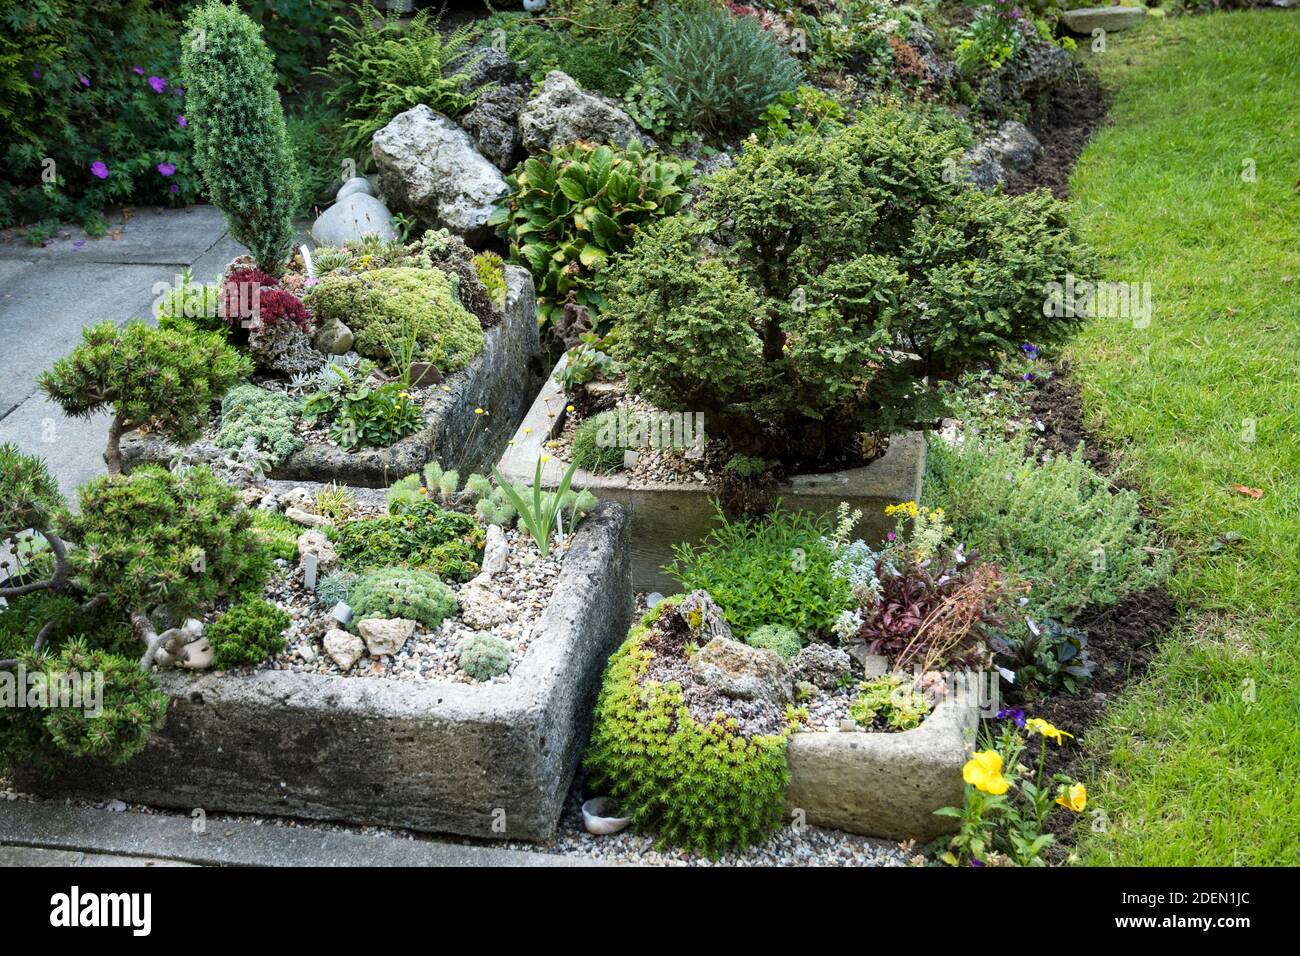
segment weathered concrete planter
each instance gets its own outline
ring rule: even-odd
[[[308,446],[295,453],[269,473],[270,478],[290,480],[335,481],[363,487],[384,487],[397,479],[416,472],[434,456],[457,464],[463,473],[488,469],[497,459],[541,384],[544,367],[535,314],[535,295],[531,274],[520,268],[507,265],[508,295],[505,319],[485,332],[485,348],[466,369],[447,378],[448,392],[437,392],[435,408],[426,414],[426,429],[385,448],[351,452],[329,445]],[[126,468],[142,462],[168,463],[176,456],[175,448],[163,440],[133,432],[122,439],[121,448]],[[230,453],[202,440],[184,449],[184,457],[192,463],[215,462]],[[486,416],[475,415],[476,407],[489,411]]]
[[[964,787],[961,771],[970,754],[979,715],[977,696],[960,692],[942,699],[918,729],[897,733],[827,732],[796,733],[791,738],[786,752],[791,776],[786,793],[789,812],[803,811],[806,823],[897,840],[913,839],[924,842],[955,831],[958,820],[933,814],[937,808],[962,805]]]
[[[159,676],[172,701],[166,726],[134,760],[119,769],[80,761],[50,780],[19,774],[21,789],[53,794],[122,799],[161,806],[327,819],[491,838],[547,839],[552,835],[588,732],[596,688],[608,657],[626,635],[632,611],[625,513],[614,503],[604,503],[581,524],[565,560],[554,597],[539,623],[539,632],[509,684],[481,686],[440,683],[415,684],[377,678],[327,676],[266,671],[247,676],[164,672]]]
[[[713,488],[708,483],[692,481],[660,482],[633,479],[625,474],[597,475],[580,468],[573,478],[573,487],[590,489],[599,499],[619,501],[629,513],[631,522],[632,586],[639,591],[675,592],[677,584],[661,572],[661,567],[672,560],[674,544],[700,541],[714,525]],[[894,523],[883,514],[884,506],[920,498],[926,447],[924,436],[915,432],[892,437],[886,454],[865,466],[837,472],[796,476],[777,491],[784,506],[823,514],[833,512],[842,500],[864,512],[855,532],[869,542],[882,540]],[[507,479],[532,485],[539,456],[548,453],[544,443],[562,431],[565,418],[564,392],[553,377],[543,387],[498,466]],[[556,487],[570,464],[553,457],[543,465],[542,482],[547,489]]]

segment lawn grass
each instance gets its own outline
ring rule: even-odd
[[[1148,329],[1120,319],[1094,319],[1070,351],[1092,426],[1113,442],[1182,556],[1170,590],[1190,612],[1181,631],[1166,637],[1150,671],[1118,700],[1086,742],[1098,757],[1090,806],[1104,811],[1104,827],[1081,834],[1080,857],[1091,864],[1166,865],[1300,864],[1300,15],[1284,9],[1171,19],[1108,37],[1108,51],[1091,57],[1107,85],[1117,90],[1110,123],[1085,150],[1072,180],[1077,222],[1103,256],[1110,279],[1151,283],[1153,314]],[[1242,540],[1216,553],[1210,546],[1229,531]],[[1264,491],[1258,501],[1232,489],[1237,484]],[[1247,159],[1254,162],[1255,182],[1242,181]]]

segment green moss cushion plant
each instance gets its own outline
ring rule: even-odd
[[[745,639],[746,643],[753,647],[771,650],[787,660],[794,658],[802,648],[803,643],[798,633],[791,628],[780,625],[764,625],[751,632]]]
[[[292,453],[304,447],[304,443],[293,430],[293,424],[300,408],[300,401],[283,393],[271,391],[246,383],[233,387],[222,400],[221,424],[214,443],[219,447],[237,451],[249,440],[265,457],[266,466],[274,467],[280,464]]]
[[[343,564],[358,569],[380,566],[407,566],[433,572],[439,577],[460,582],[466,581],[478,572],[486,534],[472,516],[448,510],[431,501],[418,497],[396,513],[375,517],[355,518],[338,526],[335,545]]]
[[[695,720],[685,702],[680,684],[645,679],[655,653],[682,653],[662,650],[665,625],[677,629],[682,623],[670,598],[648,614],[609,661],[596,705],[592,738],[584,761],[592,786],[615,798],[636,829],[656,831],[660,844],[716,856],[729,849],[741,849],[768,838],[781,825],[788,775],[786,752],[788,733],[746,736],[739,732],[736,719],[721,714],[705,724]]]
[[[476,681],[485,681],[506,673],[509,667],[512,652],[509,643],[497,636],[489,633],[480,633],[464,638],[457,647],[458,662],[461,669]]]
[[[351,587],[349,599],[354,615],[351,626],[354,630],[360,622],[369,618],[403,618],[416,621],[428,628],[435,628],[446,618],[454,614],[458,607],[455,593],[435,575],[426,571],[404,568],[383,568],[362,575]]]
[[[224,612],[205,632],[214,652],[214,665],[220,669],[247,664],[257,664],[283,651],[286,645],[284,634],[291,622],[290,616],[277,606],[261,598],[253,598],[236,604]]]
[[[480,322],[461,304],[454,280],[441,270],[410,267],[381,268],[351,276],[326,275],[307,298],[318,324],[336,318],[354,331],[356,351],[379,362],[390,362],[410,336],[415,339],[415,358],[436,365],[445,375],[465,369],[485,344]]]
[[[299,201],[300,180],[275,84],[273,57],[262,38],[262,28],[233,5],[211,0],[191,13],[183,40],[182,69],[186,91],[186,114],[193,136],[195,158],[212,202],[224,211],[232,236],[251,250],[260,268],[275,277],[282,273],[296,233],[292,218]]]

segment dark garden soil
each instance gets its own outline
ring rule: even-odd
[[[1079,743],[1092,725],[1102,716],[1107,703],[1131,681],[1141,677],[1155,654],[1159,639],[1175,625],[1180,615],[1173,599],[1162,585],[1128,595],[1115,605],[1088,613],[1073,623],[1088,633],[1088,654],[1097,667],[1091,680],[1075,695],[1064,694],[1023,700],[1009,694],[1009,700],[1024,708],[1028,716],[1040,717],[1075,736],[1060,746],[1048,742],[1045,774],[1061,773],[1076,779],[1084,779],[1088,754]],[[1056,454],[1070,454],[1083,442],[1085,459],[1103,474],[1109,474],[1114,464],[1105,445],[1085,430],[1079,385],[1071,378],[1068,366],[1062,366],[1029,394],[1030,411],[1046,426],[1039,439]],[[1048,817],[1048,826],[1058,839],[1047,855],[1054,862],[1062,862],[1074,843],[1074,815],[1059,812]],[[1026,765],[1037,766],[1039,739],[1031,737],[1032,747],[1022,758]]]
[[[1025,193],[1037,188],[1047,188],[1057,198],[1063,200],[1069,196],[1069,177],[1078,158],[1089,139],[1104,122],[1110,106],[1111,97],[1094,74],[1086,69],[1076,68],[1074,76],[1053,89],[1046,102],[1028,117],[1026,125],[1040,141],[1043,151],[1035,165],[1022,173],[1008,170],[1007,192],[1014,195]]]

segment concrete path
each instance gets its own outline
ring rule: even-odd
[[[14,442],[24,451],[45,458],[67,499],[72,501],[76,487],[104,470],[101,456],[108,425],[107,414],[79,420],[68,419],[36,389],[36,377],[79,343],[82,327],[108,320],[120,325],[135,317],[151,320],[156,283],[178,283],[181,270],[189,266],[196,281],[212,281],[243,248],[229,237],[222,213],[209,205],[180,209],[139,208],[124,225],[120,216],[110,216],[111,230],[120,237],[80,238],[80,230],[72,230],[73,239],[55,239],[48,247],[33,247],[19,240],[0,244],[0,442]]]
[[[509,849],[489,845],[452,843],[431,839],[372,835],[310,827],[293,827],[241,818],[212,818],[205,821],[199,833],[191,817],[165,813],[112,812],[54,802],[16,801],[0,801],[0,865],[117,865],[103,861],[109,858],[131,858],[127,865],[190,864],[233,866],[427,866],[486,867],[589,866],[602,864],[585,858]]]

